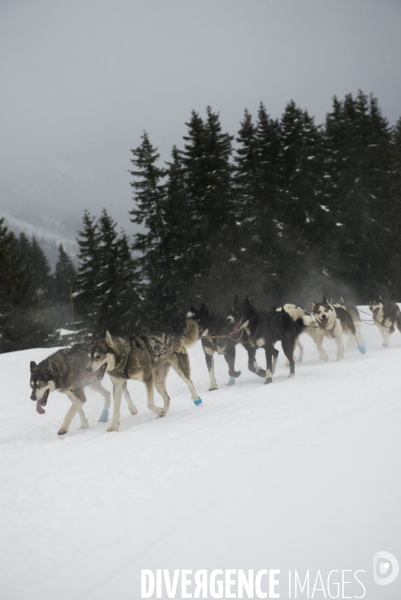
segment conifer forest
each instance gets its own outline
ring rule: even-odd
[[[377,99],[360,91],[355,97],[335,98],[323,124],[317,126],[313,116],[290,101],[280,119],[272,119],[263,103],[255,116],[245,110],[237,132],[223,132],[219,113],[207,106],[204,116],[192,111],[186,124],[187,132],[180,144],[172,148],[170,157],[160,157],[156,142],[145,131],[126,160],[131,160],[132,209],[126,218],[138,227],[133,237],[124,233],[124,223],[114,222],[106,206],[100,215],[93,215],[83,208],[82,227],[77,233],[78,257],[70,257],[60,244],[54,274],[37,240],[22,234],[18,237],[0,219],[0,352],[43,346],[55,346],[88,339],[93,333],[108,330],[116,335],[152,330],[181,331],[189,306],[204,303],[216,314],[228,314],[233,296],[249,294],[256,307],[268,310],[290,301],[310,310],[311,300],[321,301],[323,294],[332,299],[340,298],[363,304],[377,291],[387,301],[401,300],[401,119],[392,127],[382,114]]]

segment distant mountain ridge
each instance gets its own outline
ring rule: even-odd
[[[54,270],[57,260],[59,244],[62,244],[64,249],[71,257],[74,263],[77,263],[78,244],[75,239],[68,238],[57,232],[57,229],[63,227],[55,222],[53,231],[13,216],[1,209],[0,210],[0,218],[4,218],[6,226],[18,236],[23,233],[30,238],[34,235],[49,261],[52,271]]]

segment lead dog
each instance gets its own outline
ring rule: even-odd
[[[108,431],[118,431],[122,390],[127,380],[132,379],[143,381],[146,387],[147,394],[148,408],[160,417],[165,416],[171,403],[165,387],[165,379],[171,365],[187,385],[191,393],[193,402],[197,405],[202,403],[191,380],[189,357],[186,349],[194,344],[198,338],[198,326],[192,315],[187,317],[187,327],[186,332],[180,335],[160,333],[150,334],[137,334],[126,337],[113,337],[107,330],[104,337],[100,339],[93,338],[88,358],[89,362],[87,368],[89,372],[97,372],[101,369],[106,370],[112,379],[113,385],[114,410],[112,423]],[[154,404],[154,393],[153,384],[165,402],[162,409]]]
[[[354,339],[359,351],[365,355],[365,348],[362,344],[356,332],[352,318],[348,311],[342,307],[329,304],[325,296],[323,300],[320,304],[312,301],[313,314],[319,327],[316,331],[316,340],[319,353],[321,359],[327,361],[329,357],[323,348],[323,341],[324,337],[335,339],[337,346],[337,360],[341,360],[344,356],[343,333],[347,334]]]
[[[255,347],[261,347],[265,349],[266,361],[266,375],[265,384],[272,383],[272,376],[274,372],[279,352],[274,348],[274,344],[280,340],[282,344],[283,350],[289,362],[290,368],[290,373],[289,377],[293,377],[295,373],[295,366],[293,356],[295,341],[309,323],[303,317],[299,317],[294,321],[288,313],[284,310],[279,312],[275,310],[269,312],[261,310],[257,310],[250,302],[247,295],[243,303],[239,301],[238,296],[235,296],[233,302],[231,313],[227,318],[228,322],[234,324],[230,335],[235,335],[240,331],[245,330]]]
[[[86,370],[87,363],[88,347],[82,344],[76,344],[71,347],[57,351],[39,363],[31,361],[30,366],[30,384],[32,389],[31,400],[36,402],[36,411],[40,414],[44,414],[49,394],[55,391],[66,394],[72,402],[71,406],[57,435],[66,434],[74,416],[78,412],[81,422],[80,430],[90,427],[83,408],[86,398],[83,387],[87,386],[101,394],[104,399],[104,409],[98,421],[107,423],[110,404],[110,393],[102,387],[100,380],[102,372],[89,376]],[[137,413],[125,385],[124,392],[131,414]]]
[[[378,328],[382,336],[383,341],[382,345],[388,348],[390,336],[395,332],[395,324],[401,333],[401,311],[397,304],[390,302],[384,302],[380,295],[371,299],[369,307],[373,315],[373,321]]]
[[[210,314],[208,308],[203,302],[199,310],[191,306],[191,312],[196,320],[209,374],[210,382],[209,392],[218,388],[214,371],[214,353],[223,354],[228,365],[230,378],[227,385],[231,385],[235,384],[235,379],[241,375],[241,371],[235,371],[235,360],[236,352],[235,348],[238,343],[243,344],[248,353],[248,364],[251,371],[264,378],[266,374],[264,369],[261,369],[257,364],[255,359],[256,351],[254,345],[250,342],[248,334],[243,330],[236,336],[230,336],[230,331],[232,327],[223,316],[217,316]]]

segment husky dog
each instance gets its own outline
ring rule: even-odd
[[[228,322],[234,324],[230,334],[233,335],[244,329],[255,347],[262,347],[265,349],[266,361],[266,375],[265,384],[272,383],[272,376],[274,372],[279,352],[274,348],[274,344],[280,340],[285,354],[289,361],[290,367],[290,373],[289,377],[293,377],[295,373],[295,366],[293,356],[295,341],[305,328],[307,324],[301,316],[294,321],[286,311],[279,312],[275,310],[268,312],[254,308],[247,295],[243,302],[239,301],[238,296],[235,296],[233,302],[231,313],[227,318]]]
[[[280,307],[275,310],[279,312],[284,311],[288,313],[294,321],[301,317],[302,317],[306,326],[303,332],[308,334],[313,340],[316,345],[316,332],[317,326],[312,317],[306,310],[294,304],[287,303]],[[299,349],[298,363],[303,362],[303,353],[304,349],[298,337],[295,342],[295,346]],[[288,359],[286,363],[289,367],[289,363]]]
[[[89,355],[88,372],[98,372],[102,369],[106,370],[112,379],[113,385],[114,410],[112,423],[108,431],[118,431],[122,390],[127,380],[132,379],[143,381],[146,387],[148,408],[160,417],[164,416],[168,411],[170,400],[166,390],[165,383],[166,376],[171,365],[188,386],[194,403],[198,406],[202,401],[199,397],[191,380],[189,357],[186,349],[194,344],[198,338],[198,326],[192,315],[188,315],[186,332],[180,335],[160,333],[150,334],[135,334],[128,337],[113,337],[107,330],[104,337],[100,339],[93,338]],[[154,404],[154,393],[153,384],[165,402],[162,409]]]
[[[401,311],[397,304],[390,302],[384,302],[381,296],[371,298],[369,308],[373,314],[373,320],[382,335],[383,341],[382,345],[388,348],[390,336],[395,332],[395,324],[401,333]]]
[[[58,435],[66,434],[74,416],[78,412],[81,422],[80,430],[90,427],[82,406],[86,400],[84,387],[88,386],[102,395],[104,399],[104,409],[98,421],[107,423],[110,404],[110,393],[102,387],[100,380],[103,376],[105,370],[101,370],[90,376],[86,370],[88,347],[83,344],[76,344],[71,347],[57,351],[39,363],[31,361],[30,366],[30,384],[32,389],[31,400],[36,401],[36,409],[39,414],[44,414],[49,394],[56,390],[67,395],[73,404],[66,415]],[[124,392],[131,414],[137,413],[125,386]]]
[[[338,307],[344,308],[350,315],[353,321],[356,331],[361,342],[364,347],[365,344],[362,335],[362,331],[363,323],[361,319],[359,311],[356,305],[351,302],[345,301],[341,295],[340,300],[336,302],[332,302],[332,304],[335,308]],[[353,347],[353,339],[350,338],[346,348],[350,349]]]
[[[260,368],[255,361],[256,350],[250,341],[247,333],[243,330],[236,336],[230,336],[230,331],[232,328],[224,316],[217,316],[210,314],[206,305],[203,302],[199,310],[191,306],[191,312],[198,325],[199,334],[202,344],[210,379],[210,383],[209,392],[218,388],[214,371],[214,353],[223,354],[229,368],[229,374],[230,378],[227,385],[235,385],[235,379],[241,375],[241,371],[235,371],[235,357],[236,353],[235,348],[238,343],[243,344],[248,351],[250,370],[261,377],[265,378],[265,370]]]
[[[364,355],[366,351],[356,332],[354,324],[351,316],[346,309],[340,306],[335,307],[327,301],[326,297],[323,297],[323,301],[319,303],[312,301],[313,313],[319,327],[316,331],[317,343],[319,354],[321,359],[327,361],[329,357],[323,348],[323,341],[324,337],[334,338],[337,344],[337,360],[341,360],[344,356],[343,337],[343,333],[345,333],[354,339],[359,351]]]

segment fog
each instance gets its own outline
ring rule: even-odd
[[[73,238],[85,208],[98,216],[104,205],[124,229],[132,231],[127,212],[132,208],[130,149],[138,147],[143,130],[148,131],[152,143],[159,148],[162,160],[168,160],[173,143],[180,147],[192,109],[204,115],[207,104],[220,113],[223,129],[235,135],[246,107],[255,117],[261,100],[272,117],[279,117],[291,99],[322,123],[334,97],[363,90],[378,97],[380,107],[392,125],[401,114],[400,58],[401,54],[401,3],[396,0],[326,0],[228,0],[192,2],[185,0],[162,1],[102,0],[92,1],[2,0],[0,4],[0,44],[1,66],[0,208],[7,214]]]

